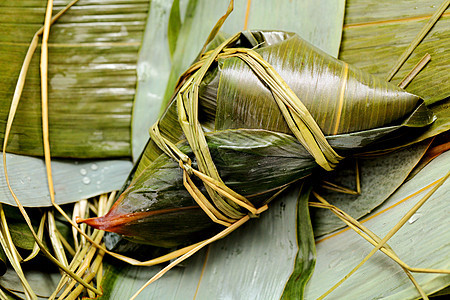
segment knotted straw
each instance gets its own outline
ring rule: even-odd
[[[228,227],[246,215],[253,217],[267,209],[267,205],[257,208],[247,199],[226,186],[221,179],[211,156],[203,130],[198,118],[198,96],[199,86],[210,67],[216,60],[236,57],[244,61],[253,71],[258,78],[269,88],[291,131],[298,140],[313,157],[318,165],[329,171],[333,169],[342,157],[337,154],[329,144],[321,130],[305,106],[271,65],[252,49],[231,47],[240,37],[242,33],[240,32],[225,41],[217,48],[202,55],[199,61],[192,66],[183,76],[184,80],[175,95],[175,99],[178,111],[178,121],[193,152],[197,161],[198,170],[194,169],[190,158],[179,150],[175,145],[162,135],[159,129],[159,119],[150,129],[150,137],[163,152],[178,162],[183,172],[183,182],[186,189],[198,204],[213,221]],[[194,183],[191,178],[193,174],[203,182],[212,204]]]

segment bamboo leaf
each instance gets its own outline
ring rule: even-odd
[[[248,19],[248,28],[253,29],[267,30],[278,29],[297,33],[331,55],[337,56],[341,34],[341,28],[344,9],[344,1],[321,1],[318,5],[317,2],[297,1],[283,2],[283,6],[271,1],[256,2],[251,3]],[[189,2],[183,24],[180,30],[179,37],[174,55],[172,67],[165,94],[163,107],[167,104],[173,92],[176,80],[189,66],[198,54],[204,41],[217,20],[226,10],[229,0],[224,0],[217,2],[193,0]],[[246,9],[246,1],[236,1],[234,11],[223,26],[223,30],[229,34],[233,34],[244,29],[244,24]],[[319,28],[311,21],[317,18],[323,19],[323,26]],[[324,19],[322,15],[328,15],[331,17]],[[340,19],[336,27],[336,18]]]
[[[114,190],[120,189],[132,167],[132,163],[127,160],[81,160],[77,161],[61,160],[53,160],[52,165],[52,169],[54,178],[56,203],[61,204],[68,203],[91,197]],[[48,191],[46,184],[46,174],[43,159],[12,154],[7,154],[7,160],[9,177],[13,188],[24,206],[30,207],[51,206]],[[0,193],[2,196],[0,202],[12,205],[16,205],[6,185],[3,172],[0,173]]]
[[[169,26],[169,32],[167,32],[167,24],[170,16],[172,1],[151,1],[146,27],[137,65],[137,73],[138,83],[133,107],[132,130],[132,157],[136,161],[145,146],[149,135],[148,130],[158,117],[167,80],[170,72],[171,62],[171,54],[170,50],[176,42],[177,33],[175,29],[179,27],[177,16],[172,18],[173,25]],[[180,1],[175,1],[177,5]],[[173,11],[178,11],[175,7]]]
[[[323,51],[334,57],[338,56],[342,32],[341,28],[344,16],[344,1],[329,1],[325,0],[317,1],[285,1],[278,3],[268,0],[262,1],[250,1],[250,9],[248,19],[248,29],[271,30],[275,29],[283,31],[294,32]],[[224,30],[230,34],[234,33],[226,27],[232,22],[224,24]],[[314,20],[321,20],[320,26]]]
[[[267,284],[272,289],[269,291],[258,285],[260,281],[258,277],[256,279],[250,283],[249,282],[241,279],[246,275],[242,275],[243,272],[247,272],[246,268],[252,269],[247,273],[249,277],[254,278],[253,276],[255,272],[254,270],[263,267],[265,267],[260,264],[256,263],[252,266],[248,266],[250,261],[255,257],[261,257],[262,255],[258,256],[256,250],[248,252],[243,252],[249,254],[245,259],[239,260],[238,264],[230,266],[232,261],[227,260],[226,255],[231,255],[230,252],[235,249],[242,249],[242,240],[237,244],[228,243],[229,239],[225,239],[227,240],[221,241],[225,244],[215,244],[210,248],[214,250],[214,245],[220,245],[217,247],[225,247],[222,252],[215,250],[219,252],[218,258],[215,258],[214,252],[209,252],[207,260],[205,259],[207,263],[204,274],[208,274],[208,266],[209,268],[209,274],[206,279],[203,276],[201,279],[200,289],[196,294],[193,288],[198,286],[198,283],[196,281],[199,277],[201,273],[202,268],[204,264],[200,262],[196,267],[190,267],[190,269],[182,270],[172,270],[175,272],[167,274],[167,277],[164,277],[159,281],[152,285],[146,290],[144,292],[144,297],[159,296],[165,295],[169,298],[175,298],[180,295],[181,291],[185,291],[191,297],[195,297],[195,295],[200,299],[208,299],[212,296],[213,297],[217,297],[217,295],[226,296],[243,295],[255,298],[255,293],[253,288],[258,291],[256,297],[274,298],[274,291],[278,287],[273,287],[269,284],[273,284],[273,275],[270,273],[272,282]],[[232,279],[229,280],[232,281],[229,286],[227,282],[223,283],[222,280],[223,276],[220,274],[217,274],[217,268],[218,264],[216,264],[217,260],[222,260],[226,262],[226,264],[222,264],[220,270],[225,272],[228,274],[237,274],[234,276],[228,276]],[[112,284],[112,288],[111,295],[121,295],[121,297],[126,297],[125,286],[121,286]],[[222,284],[222,282],[226,287],[222,289],[221,287],[215,289],[211,292],[211,286],[217,286],[219,281],[220,284]],[[146,272],[154,274],[156,267],[152,270],[142,270],[140,274]],[[396,297],[401,298],[406,294],[404,292],[400,292]],[[278,269],[285,270],[280,263],[275,270],[280,270]],[[350,251],[355,249],[351,249],[347,252],[350,256],[354,256],[354,252]],[[371,292],[375,292],[379,290],[378,286],[371,289]],[[279,248],[272,256],[280,255]],[[333,267],[335,263],[333,260],[328,265],[329,266]],[[135,274],[136,270],[137,269],[131,268],[130,269],[134,273],[127,273],[130,274]],[[408,242],[404,249],[409,249],[411,248]],[[262,256],[271,258],[270,254],[267,254],[269,252],[265,252],[266,256]],[[192,276],[187,275],[188,270],[192,271]],[[359,297],[364,293],[360,292],[355,297],[357,298]],[[332,273],[327,269],[321,273]],[[425,252],[421,257],[429,257]],[[287,279],[283,278],[281,282],[285,283]],[[319,281],[318,285],[323,285],[323,281]],[[208,264],[210,264],[212,256],[213,257],[212,266]],[[133,282],[134,286],[140,284],[136,282]],[[210,275],[214,280],[207,279]],[[261,272],[256,272],[257,276],[259,276]],[[367,281],[365,276],[361,280]],[[324,262],[325,267],[327,267],[327,263],[328,262]],[[178,289],[174,289],[173,286],[179,287]],[[377,271],[377,267],[373,267],[374,270]],[[409,288],[409,292],[413,292],[413,290]],[[281,274],[277,279],[283,277]],[[260,221],[264,218],[263,214]],[[273,237],[267,239],[270,241]],[[186,288],[183,289],[183,283]],[[202,286],[204,287],[204,290],[201,290]],[[238,270],[231,269],[233,267]],[[279,298],[278,294],[275,298]],[[334,249],[334,246],[329,248]],[[342,253],[339,253],[334,256],[336,256]],[[220,281],[218,276],[221,276]],[[292,267],[292,260],[290,265]],[[214,292],[213,296],[210,294]],[[239,255],[243,255],[240,252]],[[409,255],[405,255],[406,258]],[[236,276],[237,280],[234,280]],[[407,284],[411,284],[408,281]],[[233,234],[230,239],[234,236]],[[118,283],[117,279],[115,282]],[[271,213],[269,211],[267,214]],[[255,288],[255,283],[257,286]],[[251,291],[248,291],[249,288]],[[201,255],[197,255],[197,257]],[[333,255],[329,255],[330,257]],[[446,259],[448,260],[448,256]],[[235,273],[231,273],[234,271]],[[149,277],[151,276],[149,273]],[[238,232],[234,233],[237,234]],[[177,285],[173,284],[176,283]],[[373,296],[376,297],[377,295]]]
[[[24,265],[24,271],[25,275],[33,289],[39,297],[38,299],[48,299],[48,298],[56,287],[56,286],[61,275],[58,269],[48,265],[47,261],[42,260],[33,265]],[[13,270],[9,268],[4,276],[0,277],[0,285],[12,291],[16,291],[16,295],[22,298],[18,299],[24,299],[23,289],[21,288],[20,283],[17,276]],[[42,267],[43,264],[46,264],[45,272],[43,272]]]
[[[50,39],[50,134],[53,155],[59,156],[94,157],[123,156],[130,155],[129,137],[132,101],[134,95],[136,59],[148,7],[147,1],[138,1],[130,3],[83,1],[66,13],[51,30]],[[3,114],[7,112],[15,81],[29,41],[35,30],[41,26],[45,9],[46,1],[29,3],[2,1],[0,5],[4,7],[0,24],[3,34],[0,40],[0,53],[5,56],[0,82],[4,88],[0,95]],[[89,197],[119,188],[131,167],[130,162],[120,161],[89,161],[94,165],[98,166],[102,172],[92,172],[93,177],[84,176],[79,180],[73,180],[83,169],[90,173],[89,165],[78,166],[76,162],[67,161],[53,163],[53,169],[57,177],[57,202],[66,203]],[[41,138],[38,61],[37,53],[31,65],[18,113],[13,128],[14,133],[7,150],[36,155],[41,154]],[[10,176],[18,182],[15,187],[25,206],[45,206],[51,204],[45,199],[49,196],[45,186],[42,161],[35,158],[11,155],[7,159],[13,166],[10,170]],[[3,202],[14,204],[5,186],[2,186]],[[65,5],[65,1],[55,1],[55,12]],[[117,174],[104,172],[109,168]],[[29,184],[34,187],[34,191],[30,193]]]
[[[446,181],[424,205],[394,237],[389,241],[389,245],[393,248],[399,257],[412,267],[417,267],[441,269],[448,269],[450,260],[449,253],[444,241],[448,240],[448,221],[442,211],[446,210],[450,181]],[[334,235],[321,239],[316,243],[317,255],[316,269],[306,290],[306,299],[315,299],[341,278],[367,254],[372,249],[357,234],[350,230],[343,230]],[[376,255],[370,260],[344,284],[329,296],[330,299],[357,298],[363,295],[368,298],[409,299],[414,299],[418,297],[417,292],[405,274],[381,253]],[[404,184],[381,206],[370,215],[364,223],[368,227],[378,235],[382,236],[397,223],[407,210],[415,204],[436,181],[447,173],[450,160],[450,152],[447,151],[433,161],[409,181]],[[448,275],[432,274],[413,274],[428,295],[441,289],[449,284]]]
[[[313,231],[309,210],[308,203],[310,197],[311,187],[308,187],[310,181],[306,181],[306,182],[300,191],[297,210],[298,214],[297,219],[297,239],[299,246],[298,252],[295,261],[294,269],[288,281],[287,282],[281,299],[303,299],[305,288],[310,278],[313,273],[316,260],[315,241],[314,242]]]
[[[408,175],[424,154],[429,145],[429,140],[418,145],[414,145],[380,157],[357,158],[359,166],[361,181],[361,195],[352,195],[324,190],[320,190],[319,194],[332,204],[338,207],[356,219],[363,217],[382,203],[404,182]],[[313,209],[312,216],[313,214],[314,233],[316,237],[320,236],[345,226],[343,222],[332,214],[331,211],[323,209]],[[324,180],[330,180],[342,186],[349,187],[355,190],[355,163],[353,158],[348,161],[340,165],[334,174],[324,174],[322,171],[317,181]],[[385,173],[388,168],[389,170],[388,174]]]
[[[140,297],[144,299],[151,297],[163,297],[167,299],[177,299],[181,297],[201,299],[209,299],[219,297],[228,297],[272,299],[280,297],[285,286],[279,282],[286,282],[291,274],[298,248],[295,229],[285,227],[286,223],[295,224],[297,219],[296,200],[298,196],[298,189],[293,189],[257,220],[249,223],[226,238],[211,245],[207,253],[203,251],[194,256],[181,268],[176,268],[143,291]],[[105,275],[105,285],[109,291],[105,297],[129,298],[137,288],[160,269],[160,267],[143,268],[129,267],[123,269],[111,266]],[[273,270],[277,270],[276,275],[277,281],[274,280]],[[224,281],[223,274],[229,274]],[[264,264],[260,263],[263,258]]]
[[[95,5],[96,1],[85,1],[78,4],[70,10],[52,27],[49,41],[50,57],[49,65],[50,135],[53,156],[68,157],[109,157],[130,155],[130,133],[131,109],[136,82],[135,75],[137,56],[148,10],[148,2],[120,3],[113,1],[102,1],[101,5]],[[3,71],[0,76],[0,81],[3,87],[0,96],[0,117],[5,120],[18,74],[26,50],[33,34],[41,26],[45,9],[45,1],[29,3],[3,1],[0,5],[3,16],[0,23],[2,35],[0,39],[1,66]],[[12,152],[30,155],[42,155],[42,134],[40,121],[39,80],[39,55],[35,55],[31,63],[21,102],[16,116],[8,149]],[[59,10],[66,2],[59,1],[55,3],[55,10]]]
[[[414,38],[443,1],[439,0],[431,0],[410,2],[406,1],[397,1],[388,5],[379,1],[365,0],[349,0],[346,5],[347,9],[343,34],[343,39],[339,58],[373,74],[379,75],[384,77],[395,63],[400,54],[407,48]],[[448,31],[450,16],[447,10],[438,21],[392,80],[395,83],[399,82],[426,53],[431,54],[431,60],[405,90],[418,95],[425,99],[426,103],[430,104],[450,96],[449,77],[447,70],[449,55],[445,50],[448,43]]]
[[[180,2],[179,0],[175,0],[172,4],[168,21],[167,37],[169,45],[169,50],[171,57],[174,54],[179,33],[182,24],[180,12]],[[162,23],[165,24],[165,22]]]

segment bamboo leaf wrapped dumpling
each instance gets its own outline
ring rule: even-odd
[[[384,81],[329,56],[292,33],[255,31],[239,33],[216,48],[207,52],[180,78],[176,93],[160,120],[151,129],[151,138],[142,155],[130,184],[105,216],[83,221],[96,228],[118,233],[133,241],[163,247],[170,247],[197,242],[210,236],[247,214],[253,215],[287,185],[310,174],[318,165],[330,169],[344,156],[363,151],[384,140],[405,132],[405,128],[427,126],[434,120],[420,98]]]

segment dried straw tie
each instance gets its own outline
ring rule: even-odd
[[[190,158],[179,150],[176,146],[161,134],[158,121],[150,128],[150,135],[152,139],[164,153],[178,161],[183,172],[184,186],[198,204],[213,221],[228,227],[246,215],[253,217],[267,209],[267,205],[257,208],[247,199],[226,186],[221,179],[212,159],[202,127],[198,120],[198,89],[201,82],[213,62],[221,58],[237,57],[246,62],[253,71],[270,89],[290,129],[300,142],[314,158],[318,165],[330,172],[342,158],[330,146],[321,130],[305,106],[271,65],[252,49],[242,48],[228,48],[239,38],[242,33],[238,33],[225,41],[217,48],[204,54],[181,78],[186,78],[179,87],[176,97],[179,123],[196,158],[198,166],[198,171],[192,167]],[[213,203],[208,200],[191,179],[192,174],[202,180]]]

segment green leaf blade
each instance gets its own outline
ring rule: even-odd
[[[298,216],[297,217],[297,242],[299,246],[298,252],[295,261],[294,269],[288,281],[287,282],[281,299],[304,299],[304,292],[307,284],[314,271],[316,259],[315,240],[314,242],[313,230],[309,210],[309,200],[311,189],[309,185],[309,181],[306,181],[300,191],[297,207]]]

